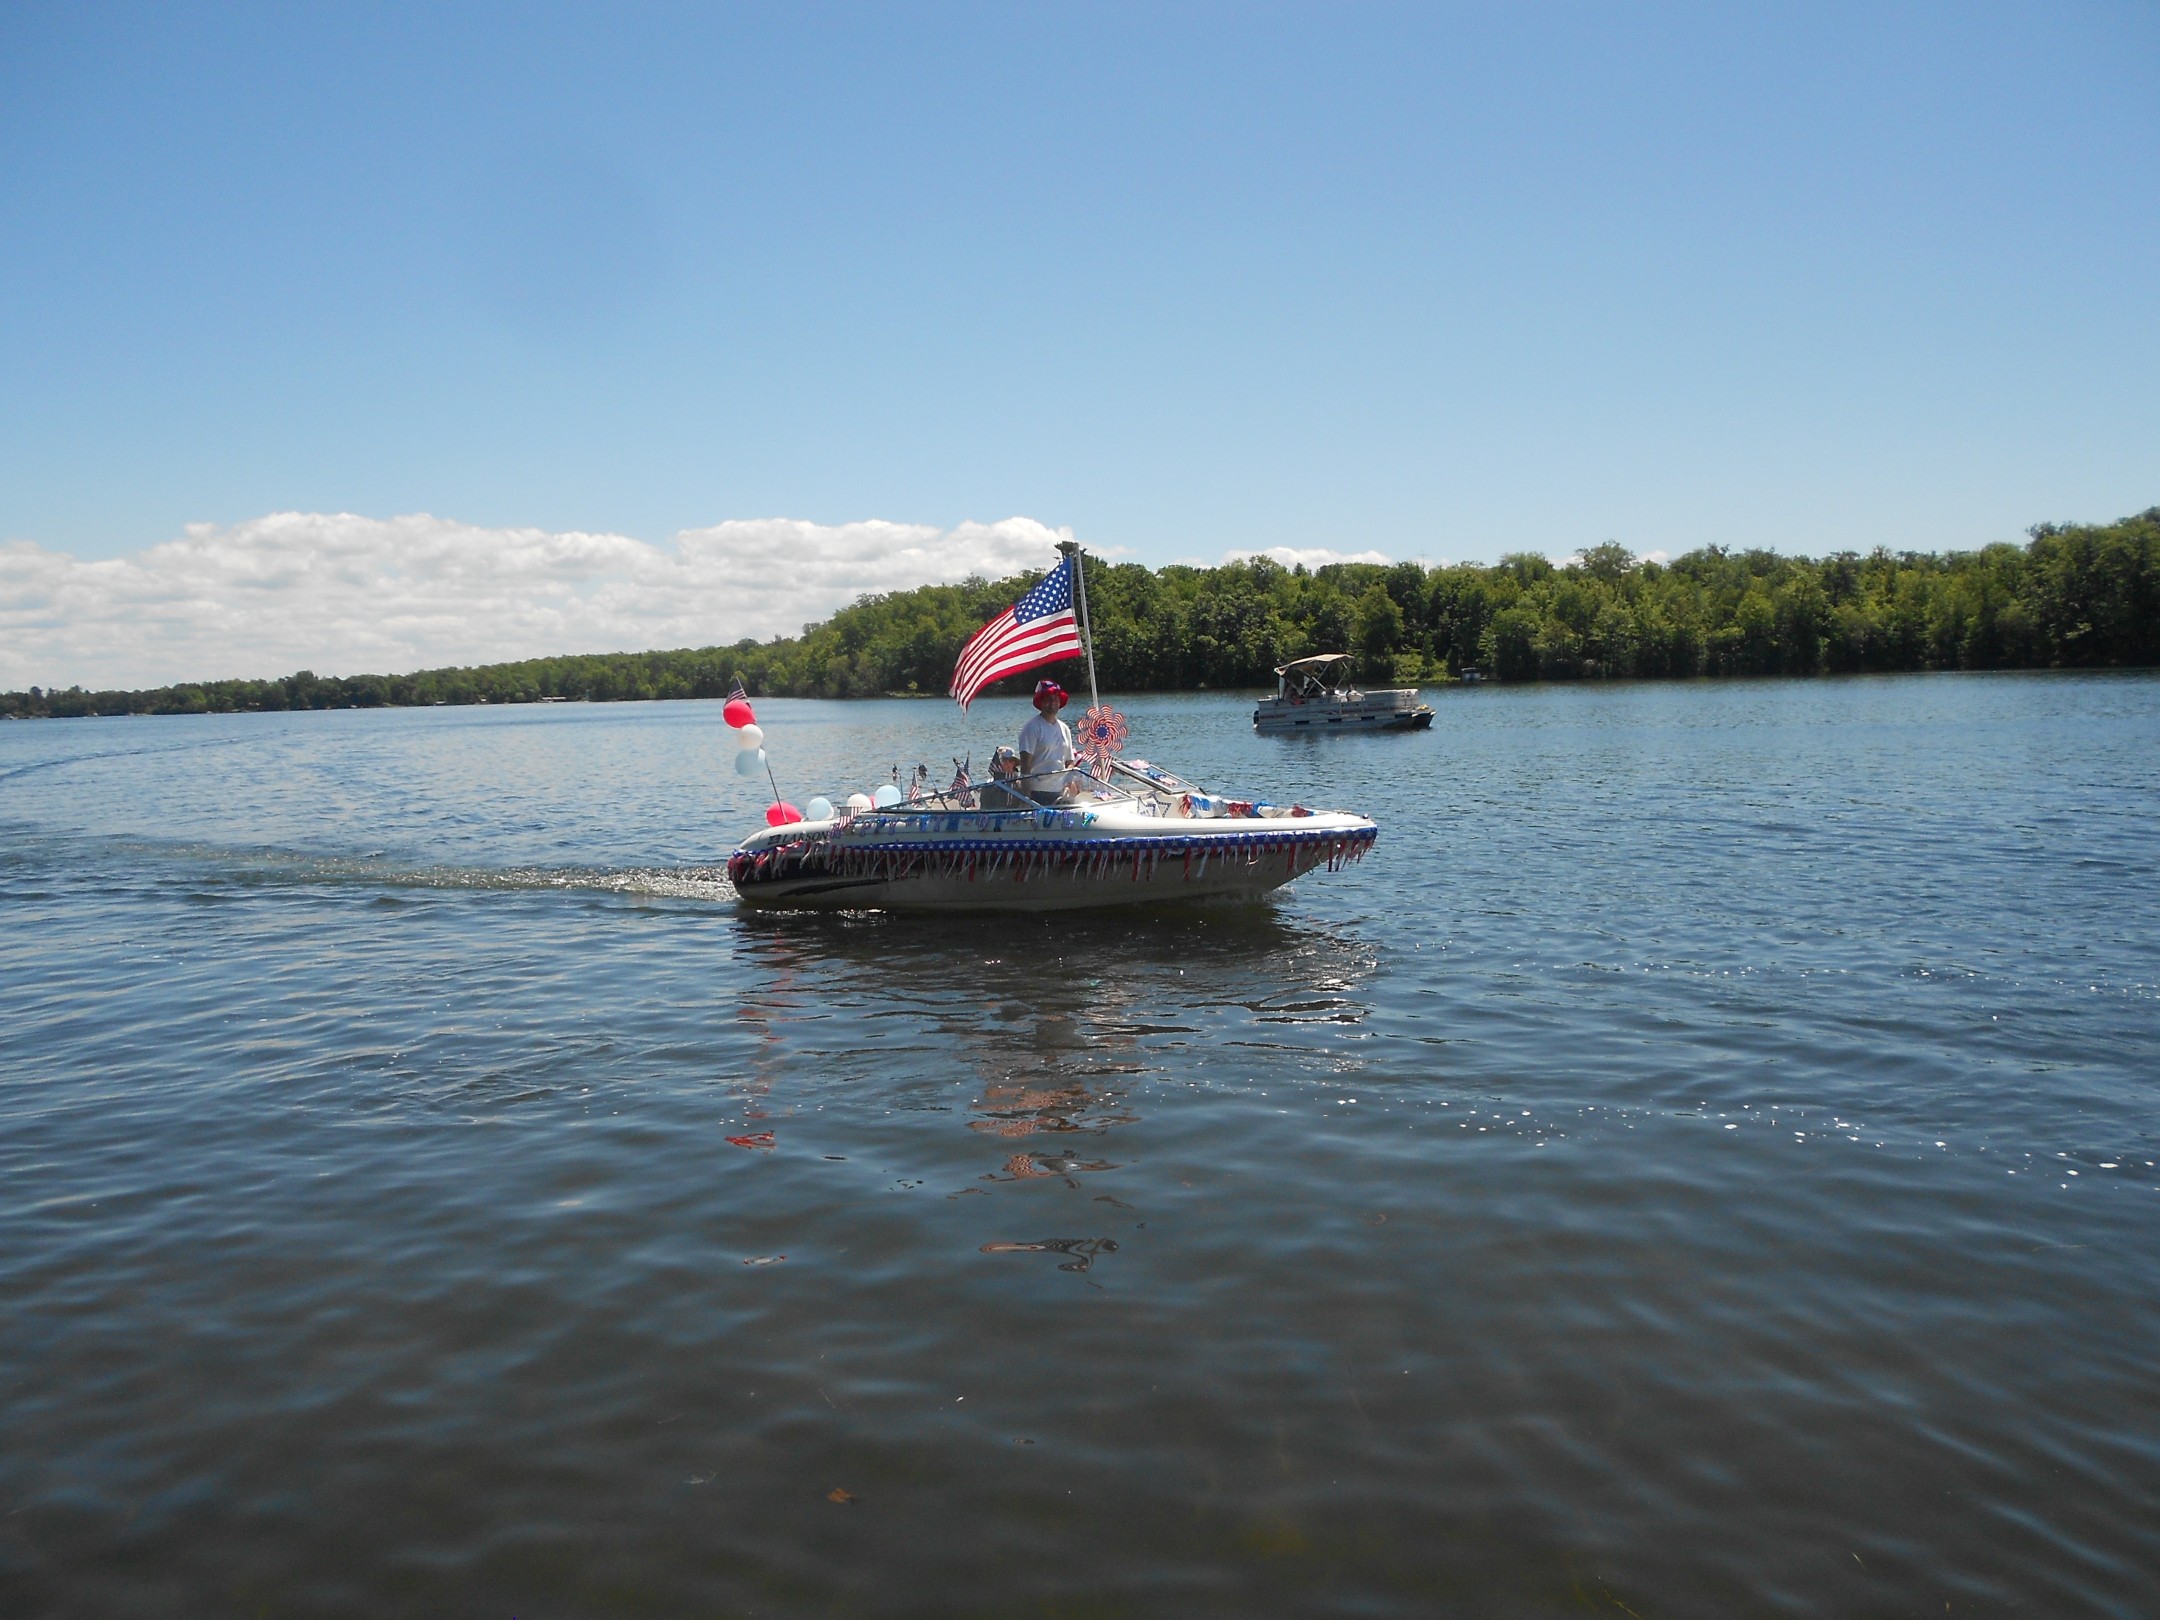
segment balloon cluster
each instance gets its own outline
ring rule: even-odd
[[[735,697],[728,700],[723,709],[723,718],[735,731],[739,750],[735,762],[735,770],[738,775],[751,778],[769,770],[762,728],[757,725],[752,707],[746,698]],[[804,820],[804,813],[793,805],[776,799],[765,812],[768,824],[776,827]]]

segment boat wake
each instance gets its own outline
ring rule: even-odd
[[[629,896],[732,902],[737,895],[723,868],[702,866],[678,868],[421,868],[403,872],[387,872],[378,867],[352,874],[393,887],[447,890],[520,891],[551,890],[600,892]]]
[[[19,839],[0,867],[97,875],[103,884],[162,889],[177,881],[192,890],[356,889],[503,892],[561,891],[708,902],[733,902],[737,896],[723,866],[703,864],[675,866],[476,865],[409,863],[380,850],[356,854],[326,854],[286,848],[241,848],[204,842],[127,837],[84,840],[33,834]]]

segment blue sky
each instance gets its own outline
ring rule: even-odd
[[[2148,4],[1688,6],[73,7],[0,7],[0,537],[80,561],[129,558],[207,524],[224,531],[274,513],[429,514],[480,530],[596,531],[653,543],[735,519],[952,526],[1022,516],[1151,563],[1278,546],[1460,560],[1618,540],[1644,553],[1704,545],[1972,547],[2045,519],[2110,519],[2160,499],[2160,9]]]

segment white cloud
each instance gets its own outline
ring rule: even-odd
[[[1347,553],[1323,547],[1313,548],[1296,548],[1285,546],[1276,546],[1258,550],[1235,550],[1224,553],[1223,563],[1264,557],[1288,567],[1303,565],[1309,570],[1332,564],[1356,563],[1361,564],[1388,564],[1394,560],[1379,552],[1371,550]]]
[[[1062,531],[1023,517],[944,528],[877,521],[825,526],[791,519],[736,520],[680,533],[671,549],[621,535],[482,528],[422,514],[383,519],[344,514],[277,513],[227,527],[190,524],[181,538],[120,558],[89,562],[24,541],[0,545],[0,689],[30,686],[144,687],[181,680],[276,676],[306,667],[322,674],[387,673],[555,654],[697,646],[791,634],[862,595],[1051,566]]]

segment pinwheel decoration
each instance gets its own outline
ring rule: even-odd
[[[1087,709],[1077,732],[1077,750],[1082,758],[1097,766],[1107,766],[1123,748],[1130,733],[1125,716],[1111,708],[1098,706]]]

